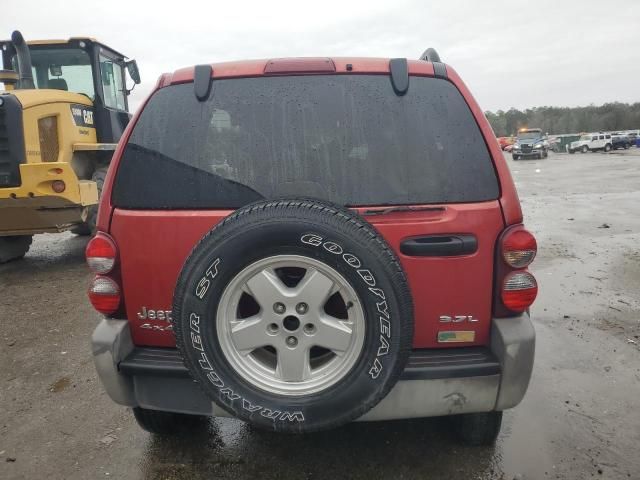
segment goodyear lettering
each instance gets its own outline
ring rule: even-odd
[[[380,341],[380,345],[377,351],[377,355],[378,357],[383,356],[388,354],[389,350],[389,343],[383,335],[380,335],[379,339]]]
[[[339,255],[343,253],[343,250],[341,246],[333,242],[326,242],[323,244],[323,248],[327,251],[333,254]]]
[[[371,272],[367,269],[360,269],[356,271],[368,286],[372,287],[376,285],[376,281],[375,278]]]
[[[306,234],[301,237],[301,241],[306,244],[308,244],[314,246],[320,246],[322,243],[322,237],[319,236],[314,234]]]
[[[381,301],[383,302],[376,303],[377,307],[379,313],[383,314],[386,318],[389,318],[388,307],[386,300]]]
[[[380,298],[384,300],[386,299],[384,291],[382,289],[375,287],[377,288],[371,288],[370,286],[369,291]]]
[[[368,373],[371,377],[371,378],[375,379],[379,377],[379,376],[382,371],[382,365],[378,358],[375,358],[373,364]]]
[[[390,338],[391,336],[391,326],[390,322],[386,319],[382,317],[379,317],[380,323],[380,329],[382,334],[385,335]]]
[[[359,259],[359,258],[354,255],[349,253],[344,253],[343,258],[348,265],[354,268],[359,268],[361,267],[361,263]]]
[[[379,313],[380,329],[379,344],[376,356],[368,372],[371,379],[377,379],[383,370],[383,365],[380,359],[382,357],[388,355],[390,349],[391,329],[390,316],[388,304],[386,300],[386,295],[383,289],[377,286],[376,278],[370,270],[365,268],[361,268],[362,264],[359,258],[352,254],[344,251],[343,247],[335,242],[326,240],[322,236],[312,233],[307,233],[300,238],[300,242],[317,247],[321,246],[330,253],[341,255],[346,264],[355,269],[357,273],[366,285],[371,293],[383,301],[375,303]]]

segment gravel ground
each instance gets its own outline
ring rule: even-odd
[[[522,199],[526,224],[538,236],[539,254],[533,270],[540,282],[540,294],[533,311],[538,338],[535,370],[529,391],[521,405],[505,414],[503,431],[495,447],[464,448],[457,445],[450,435],[447,420],[434,419],[349,425],[338,430],[298,438],[255,431],[237,420],[213,419],[208,430],[191,436],[167,439],[155,437],[139,429],[128,411],[111,403],[96,378],[88,343],[97,319],[84,295],[89,275],[83,261],[84,239],[67,234],[37,236],[26,259],[0,267],[0,479],[82,479],[105,478],[140,479],[256,478],[267,479],[333,478],[528,479],[640,478],[640,412],[640,247],[640,149],[622,153],[571,155],[552,155],[547,159],[509,162]]]

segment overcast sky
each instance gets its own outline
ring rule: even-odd
[[[122,0],[83,1],[22,0],[7,2],[0,17],[0,36],[7,39],[14,28],[21,30],[26,39],[65,38],[72,36],[92,36],[129,56],[137,59],[143,81],[132,94],[131,102],[135,107],[152,87],[160,73],[195,64],[237,59],[295,56],[372,56],[417,58],[427,47],[436,47],[443,61],[456,68],[484,110],[491,110],[549,105],[564,106],[640,101],[640,3],[636,1],[465,1],[461,0],[419,1],[388,0],[383,2],[338,0],[303,1],[179,0],[170,2]]]

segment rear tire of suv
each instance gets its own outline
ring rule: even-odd
[[[514,154],[515,155],[512,155],[513,160],[515,161],[519,160],[519,156]]]
[[[611,151],[612,147],[611,148],[611,144],[606,144],[604,148],[604,151],[607,152]]]
[[[189,372],[209,398],[231,414],[257,427],[274,431],[298,433],[334,428],[360,417],[386,396],[403,372],[413,341],[413,305],[406,278],[397,257],[373,227],[356,214],[338,206],[309,198],[259,202],[237,210],[202,238],[184,264],[175,290],[172,319],[177,343]]]
[[[172,435],[180,433],[187,433],[197,429],[205,427],[210,417],[152,410],[138,407],[132,409],[135,419],[140,427],[150,433],[161,435]]]
[[[32,243],[33,235],[25,235],[21,236],[6,236],[0,237],[0,264],[8,262],[12,260],[23,258],[29,250]]]
[[[584,154],[589,152],[589,149],[586,145],[582,147],[580,151]]]
[[[491,412],[466,414],[454,416],[452,420],[454,423],[454,430],[459,440],[466,445],[475,446],[485,446],[492,445],[496,440],[499,434],[503,415],[502,411],[493,411]]]

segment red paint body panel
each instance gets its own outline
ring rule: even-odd
[[[399,212],[377,217],[367,217],[397,253],[408,277],[415,305],[415,327],[414,346],[418,348],[470,345],[484,345],[488,344],[493,294],[494,256],[496,240],[506,226],[523,221],[520,205],[508,167],[488,121],[455,70],[447,66],[448,79],[458,88],[467,102],[482,132],[493,160],[500,186],[500,199],[490,202],[444,205],[445,211]],[[126,315],[131,322],[133,342],[140,345],[173,346],[175,342],[172,332],[141,329],[143,322],[137,315],[142,306],[155,310],[170,310],[176,281],[185,259],[201,237],[231,211],[216,210],[186,211],[140,211],[114,210],[110,200],[113,180],[122,152],[144,103],[128,126],[114,155],[104,187],[98,220],[98,230],[109,232],[118,244]],[[407,257],[400,253],[399,244],[404,239],[419,234],[474,234],[478,241],[478,250],[474,254],[457,257]],[[369,58],[332,58],[338,74],[388,74],[389,59]],[[268,59],[212,64],[214,78],[262,76]],[[449,330],[476,330],[475,343],[455,344],[437,344],[438,329]],[[160,76],[156,89],[172,84],[192,81],[194,68],[190,67]],[[409,75],[434,76],[433,66],[430,62],[408,60]],[[439,324],[440,315],[472,315],[480,321],[473,324]],[[151,324],[166,327],[166,322],[145,320]],[[353,70],[346,70],[349,63]]]
[[[494,248],[497,237],[503,228],[502,215],[498,201],[446,206],[444,211],[428,211],[390,214],[380,217],[369,217],[370,221],[396,252],[408,277],[414,300],[415,324],[414,348],[456,346],[460,344],[441,345],[436,342],[438,329],[476,331],[476,342],[464,345],[483,345],[488,343],[489,327],[491,318]],[[127,318],[131,321],[133,342],[142,345],[173,346],[175,342],[171,332],[150,330],[139,328],[144,323],[161,326],[168,325],[162,321],[140,320],[137,315],[143,306],[154,310],[171,310],[175,283],[185,260],[200,238],[231,211],[131,211],[116,209],[113,216],[111,234],[118,244],[123,288]],[[478,251],[471,255],[456,257],[408,257],[400,253],[400,242],[407,238],[423,234],[474,233],[478,240]],[[480,321],[473,324],[439,324],[440,315],[472,315]]]
[[[449,79],[459,90],[465,99],[471,110],[481,130],[491,154],[500,184],[501,190],[501,195],[500,200],[506,225],[518,224],[522,222],[523,218],[519,200],[512,177],[504,156],[498,144],[495,140],[495,135],[486,117],[466,86],[455,70],[447,65],[447,72]]]

